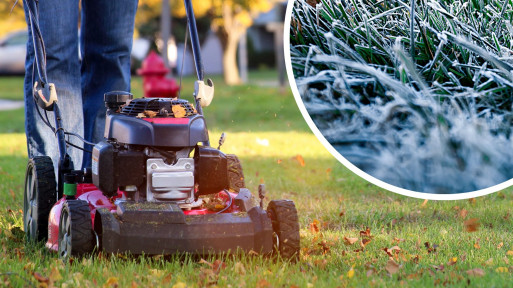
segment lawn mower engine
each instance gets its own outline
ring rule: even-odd
[[[197,145],[208,141],[208,134],[203,116],[198,114],[192,105],[185,100],[162,98],[144,98],[132,100],[130,94],[114,92],[105,95],[105,101],[108,108],[106,123],[105,139],[93,148],[92,181],[108,197],[115,196],[120,188],[130,200],[176,203],[183,208],[189,209],[203,204],[199,196],[211,194],[230,189],[235,192],[244,187],[244,180],[240,163],[235,155],[226,155],[213,147]]]

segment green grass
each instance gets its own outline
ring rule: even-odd
[[[0,201],[4,204],[0,210],[0,273],[17,273],[10,276],[3,274],[0,278],[0,286],[18,287],[28,284],[20,276],[36,284],[35,272],[49,278],[57,286],[67,287],[128,286],[149,287],[184,287],[203,287],[214,282],[220,287],[302,287],[414,286],[429,287],[434,285],[459,286],[508,286],[511,278],[513,256],[507,255],[507,251],[513,250],[512,216],[513,198],[510,190],[471,200],[439,202],[431,201],[422,206],[423,200],[400,196],[383,190],[360,179],[336,161],[307,129],[290,93],[282,94],[275,88],[261,88],[254,86],[227,87],[216,79],[217,93],[212,106],[205,109],[208,118],[212,141],[216,141],[222,130],[229,134],[222,150],[227,153],[236,153],[242,160],[248,188],[254,192],[261,181],[266,183],[269,199],[289,198],[295,201],[300,217],[302,247],[300,261],[294,264],[251,255],[210,257],[206,260],[212,263],[217,259],[223,261],[227,267],[212,275],[209,266],[192,257],[131,257],[108,255],[75,260],[71,263],[62,263],[57,257],[40,246],[24,245],[22,235],[17,227],[22,227],[22,200],[26,150],[24,133],[1,132],[0,138]],[[382,248],[397,246],[402,249],[395,260],[401,267],[397,273],[391,275],[384,269],[389,258]],[[373,237],[362,252],[359,244],[344,245],[344,237],[360,237],[360,232],[368,227]],[[464,222],[471,218],[477,218],[480,225],[477,232],[466,232]],[[475,268],[483,269],[484,277],[468,276],[466,271]],[[436,252],[428,252],[424,242],[429,242],[430,247],[437,245]],[[134,94],[139,94],[140,82],[134,81]],[[455,265],[446,265],[455,256],[457,260]],[[297,155],[302,155],[304,166],[299,163]],[[6,126],[8,122],[0,122],[0,127]],[[315,224],[320,232],[315,232]]]

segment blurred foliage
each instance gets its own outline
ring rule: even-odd
[[[16,2],[15,0],[5,0],[0,2],[0,37],[4,36],[10,32],[18,30],[25,29],[26,25],[21,1],[14,6]]]

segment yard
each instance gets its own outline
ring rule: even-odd
[[[216,142],[222,132],[228,133],[222,151],[237,154],[242,161],[248,188],[255,192],[259,183],[266,183],[269,199],[287,198],[295,201],[299,214],[301,230],[301,255],[298,263],[275,260],[259,255],[225,255],[198,259],[185,255],[168,257],[156,256],[99,255],[64,263],[40,245],[25,245],[22,218],[23,184],[27,159],[22,110],[0,111],[0,201],[4,204],[0,209],[0,286],[125,287],[201,287],[205,286],[232,287],[302,287],[411,286],[430,287],[434,285],[455,286],[508,286],[513,272],[512,208],[513,200],[511,189],[475,199],[455,201],[427,201],[397,195],[365,182],[340,164],[328,153],[307,127],[290,92],[280,93],[280,89],[252,84],[233,87],[225,86],[220,78],[215,78],[216,96],[211,106],[205,109],[212,142]],[[0,78],[0,99],[21,99],[23,79],[15,77]],[[182,95],[191,96],[193,79],[185,78]],[[133,81],[134,96],[141,97],[141,80],[137,77]],[[275,75],[267,72],[254,75],[251,79],[265,80]]]

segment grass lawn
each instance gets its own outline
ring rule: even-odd
[[[212,142],[216,142],[222,131],[227,131],[227,139],[222,149],[225,153],[236,153],[242,160],[248,188],[255,192],[259,183],[266,182],[269,199],[287,198],[294,200],[299,211],[301,230],[301,255],[299,263],[289,263],[252,255],[212,257],[204,260],[210,263],[219,260],[226,264],[216,271],[202,261],[189,257],[127,257],[123,255],[105,255],[75,260],[64,265],[55,255],[38,246],[24,245],[21,231],[24,171],[27,162],[22,110],[0,113],[0,201],[5,204],[0,209],[0,286],[27,286],[31,283],[67,287],[126,286],[197,287],[209,286],[228,287],[286,287],[427,286],[439,285],[454,286],[508,286],[513,272],[512,208],[513,196],[509,190],[470,200],[440,202],[409,198],[385,191],[357,177],[331,157],[307,127],[300,114],[290,92],[283,94],[276,88],[266,88],[250,85],[226,87],[219,78],[215,78],[217,93],[212,105],[205,109]],[[22,78],[0,78],[0,90],[7,91],[15,98],[21,93]],[[192,79],[185,78],[183,95],[191,95]],[[133,82],[134,95],[141,95],[141,81],[137,77]]]

